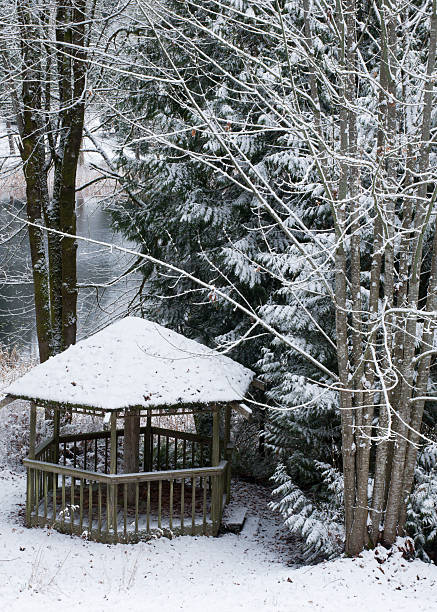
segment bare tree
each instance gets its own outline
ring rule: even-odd
[[[9,12],[1,39],[1,52],[4,65],[3,78],[19,137],[19,147],[26,186],[27,220],[72,235],[76,233],[76,180],[85,120],[85,108],[92,100],[93,71],[98,75],[99,68],[93,58],[106,43],[104,34],[111,20],[112,10],[108,11],[102,19],[102,9],[96,14],[96,0],[59,0],[37,4],[27,0],[20,0],[15,4],[8,5]],[[30,225],[29,236],[34,286],[37,335],[41,362],[76,341],[77,320],[77,298],[76,243],[74,239],[60,239],[59,234],[45,232]]]

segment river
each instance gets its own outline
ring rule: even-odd
[[[14,347],[35,357],[37,353],[33,299],[33,291],[28,240],[26,228],[11,215],[11,212],[24,219],[23,202],[3,200],[0,205],[0,344],[10,349]],[[139,272],[105,289],[80,288],[78,302],[78,339],[89,335],[125,313],[127,306],[139,284]],[[130,267],[133,262],[133,257],[107,248],[79,240],[77,262],[78,284],[105,284],[117,277]],[[111,229],[111,213],[105,208],[100,199],[89,197],[77,205],[77,235],[127,247],[133,247],[122,236]]]

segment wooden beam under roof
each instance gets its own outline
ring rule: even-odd
[[[264,391],[265,389],[265,383],[262,381],[256,378],[253,378],[250,384],[252,386],[257,389]]]
[[[1,400],[0,401],[0,408],[6,407],[8,405],[16,400],[16,398],[9,396],[7,396]]]
[[[237,412],[245,418],[248,419],[251,417],[252,413],[252,409],[243,403],[233,402],[232,404],[231,402],[231,407]]]

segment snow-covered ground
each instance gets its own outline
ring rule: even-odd
[[[0,604],[2,610],[26,612],[82,609],[97,612],[104,610],[173,612],[179,610],[219,612],[237,610],[278,612],[320,610],[336,612],[385,611],[400,612],[414,610],[430,612],[437,610],[437,567],[417,561],[407,562],[397,552],[384,561],[382,551],[368,552],[355,559],[341,559],[316,566],[297,567],[290,562],[299,555],[285,536],[281,538],[277,520],[267,512],[261,489],[247,485],[240,486],[240,498],[248,497],[249,510],[252,518],[259,513],[260,525],[257,533],[253,519],[240,536],[228,534],[217,538],[185,536],[173,540],[163,539],[147,543],[111,546],[89,542],[41,529],[26,529],[23,525],[25,490],[25,476],[5,468],[0,475]]]

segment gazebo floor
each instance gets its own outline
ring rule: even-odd
[[[119,487],[117,503],[117,526],[115,531],[107,521],[107,513],[110,505],[106,487],[91,486],[91,522],[90,518],[89,487],[84,488],[81,501],[77,489],[72,501],[70,486],[64,489],[64,503],[62,499],[62,490],[58,488],[56,494],[56,513],[54,513],[53,492],[47,492],[46,500],[42,499],[38,505],[38,512],[32,512],[32,523],[36,525],[45,525],[66,533],[73,533],[93,540],[107,542],[119,541],[124,542],[154,539],[162,536],[171,538],[175,535],[191,534],[195,535],[200,534],[211,535],[213,531],[213,524],[210,511],[211,505],[210,491],[197,488],[193,489],[191,485],[174,482],[172,496],[169,481],[162,481],[159,495],[159,482],[150,482],[150,495],[145,485],[139,485],[138,510],[137,516],[135,504],[125,504],[123,488]]]

